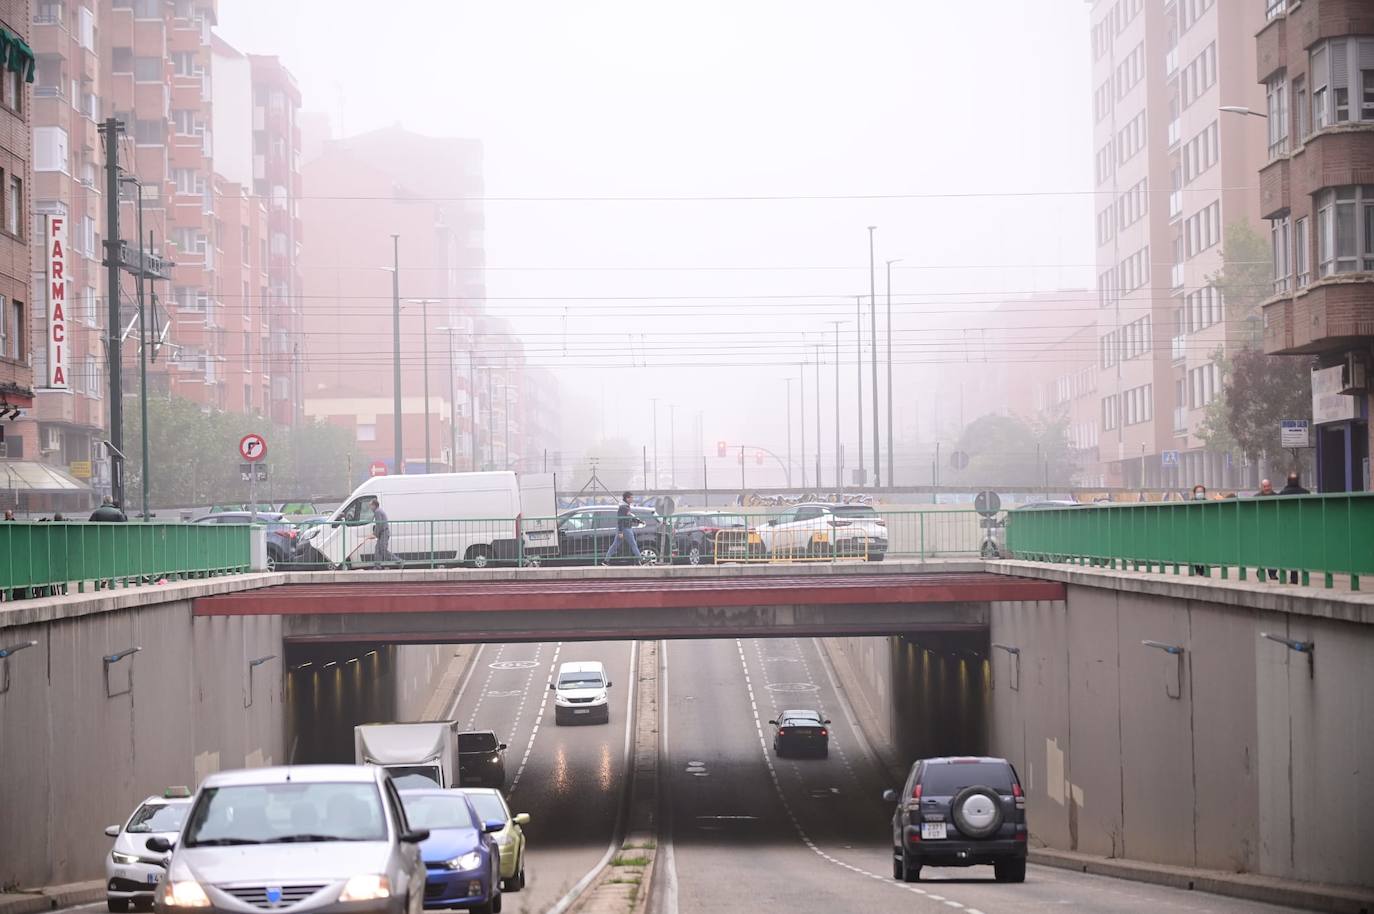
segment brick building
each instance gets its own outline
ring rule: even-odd
[[[1265,351],[1313,360],[1314,417],[1319,488],[1324,491],[1367,490],[1370,486],[1370,365],[1374,358],[1374,4],[1363,0],[1266,0],[1267,21],[1257,35],[1257,75],[1267,96],[1268,160],[1260,171],[1262,216],[1270,221],[1274,243],[1274,295],[1263,308]]]

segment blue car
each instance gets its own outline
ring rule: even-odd
[[[461,908],[482,914],[494,914],[501,911],[502,899],[500,888],[500,849],[491,833],[504,828],[505,822],[483,823],[469,798],[460,790],[417,789],[401,791],[406,816],[412,828],[429,830],[429,838],[421,843],[420,852],[426,868],[424,906],[426,910]]]

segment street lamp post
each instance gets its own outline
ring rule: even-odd
[[[791,428],[791,386],[794,379],[789,377],[784,379],[786,383],[786,414],[787,446],[786,484],[789,489],[791,488],[791,471],[793,462]]]
[[[840,406],[840,328],[845,322],[834,320],[828,322],[833,325],[835,341],[835,392],[834,396],[835,406],[835,447],[834,451],[836,491],[837,496],[843,491],[841,445]]]
[[[874,486],[881,487],[881,467],[879,416],[878,402],[879,398],[878,385],[876,318],[876,291],[874,245],[874,234],[877,226],[868,226],[870,255],[870,315],[872,352],[871,361],[871,378],[873,395],[872,402],[872,415],[873,455],[875,463],[875,473]]]
[[[822,477],[821,438],[822,434],[821,421],[821,383],[822,349],[823,341],[815,343],[816,357],[815,386],[815,421],[817,440],[815,474],[814,478],[818,491],[823,485]]]
[[[895,486],[894,453],[893,382],[892,343],[892,296],[891,273],[893,264],[900,262],[901,258],[886,260],[887,277],[886,275],[887,294],[886,319],[887,325],[886,334],[887,388],[887,455],[888,485]]]
[[[141,503],[143,524],[149,522],[149,509],[150,459],[148,451],[149,436],[148,428],[147,365],[147,352],[148,338],[146,333],[144,280],[146,275],[147,260],[145,254],[143,224],[143,185],[135,176],[121,176],[119,182],[133,185],[137,192],[137,228],[139,240],[139,269],[136,278],[136,299],[138,310],[140,377],[141,471]],[[112,395],[122,396],[121,392],[111,391]],[[256,504],[251,509],[256,512]]]
[[[421,299],[406,299],[407,303],[422,305],[422,336],[423,356],[422,360],[424,376],[423,389],[424,413],[425,468],[426,475],[430,472],[431,445],[430,432],[429,368],[428,355],[428,339],[427,306],[431,303],[439,304],[441,300],[425,298]]]
[[[651,398],[652,410],[652,431],[653,439],[652,454],[653,458],[652,463],[653,484],[645,479],[645,490],[657,488],[659,475],[657,424],[657,404],[660,398]]]
[[[676,404],[670,404],[670,440],[669,445],[670,467],[670,484],[673,489],[676,489],[675,463],[675,412]]]
[[[858,466],[860,470],[860,477],[865,483],[865,458],[863,448],[863,410],[862,369],[863,365],[862,352],[862,296],[856,296],[856,383],[857,405],[856,414],[858,434]]]
[[[399,285],[399,235],[394,233],[390,235],[393,241],[393,402],[394,428],[394,460],[393,473],[404,474],[402,423],[401,359],[400,350],[400,308]]]
[[[805,362],[799,362],[798,366],[799,374],[798,380],[799,390],[799,440],[800,446],[799,453],[800,457],[799,464],[801,472],[801,487],[804,491],[807,487],[806,459],[805,455],[806,443],[805,414]],[[803,358],[805,355],[805,335],[803,335]]]
[[[458,438],[456,404],[456,371],[454,361],[454,342],[453,335],[456,328],[448,325],[435,328],[441,332],[446,332],[448,337],[448,372],[450,383],[450,424],[451,440],[449,468],[451,472],[457,472],[457,442]]]

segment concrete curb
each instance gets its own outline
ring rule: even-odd
[[[1221,872],[1122,859],[1113,859],[1045,848],[1032,848],[1028,854],[1031,863],[1105,876],[1267,903],[1345,914],[1371,914],[1374,910],[1374,891],[1350,887],[1298,882],[1254,874]]]
[[[105,885],[103,880],[88,881],[52,886],[28,892],[0,893],[0,914],[35,914],[60,908],[103,901],[105,897]]]

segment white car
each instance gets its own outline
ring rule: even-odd
[[[885,557],[888,546],[886,523],[871,506],[858,504],[808,503],[792,508],[758,527],[758,533],[773,558],[820,559],[833,557],[862,558],[872,561],[880,561]]]
[[[608,679],[604,664],[598,661],[567,662],[560,665],[556,679],[548,687],[554,691],[555,719],[556,724],[596,720],[603,723],[610,723],[608,691],[612,684]]]
[[[179,833],[191,802],[190,790],[185,787],[171,787],[161,796],[149,796],[134,812],[123,826],[113,825],[106,828],[104,833],[116,839],[110,853],[105,858],[105,869],[108,911],[125,913],[132,904],[137,909],[152,910],[154,894],[164,874],[163,855],[148,850],[145,845],[149,837],[162,837],[172,841]]]

